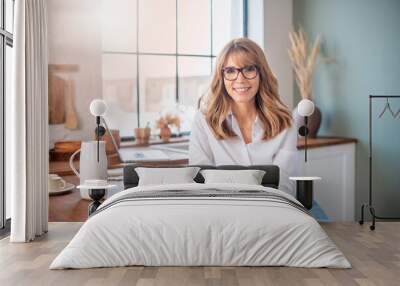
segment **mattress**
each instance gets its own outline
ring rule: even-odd
[[[109,267],[136,265],[153,266],[279,266],[349,268],[350,264],[343,254],[330,239],[318,223],[298,201],[291,196],[273,188],[251,185],[229,184],[193,184],[164,185],[135,187],[116,194],[105,201],[99,208],[83,225],[75,236],[50,265],[50,269]]]

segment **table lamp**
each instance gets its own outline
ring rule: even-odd
[[[298,131],[300,135],[305,137],[305,162],[307,162],[307,137],[309,132],[308,125],[308,117],[312,115],[315,107],[313,102],[311,100],[307,99],[302,99],[299,103],[297,107],[297,110],[299,115],[304,117],[304,125],[301,126]]]
[[[96,99],[91,102],[89,110],[92,115],[96,117],[96,127],[95,131],[97,142],[97,163],[100,159],[100,137],[104,135],[106,131],[108,131],[112,140],[114,147],[119,155],[118,148],[115,140],[107,125],[106,121],[103,117],[107,110],[107,106],[104,100]],[[94,213],[101,203],[100,201],[104,196],[107,189],[114,187],[114,185],[108,185],[107,180],[101,179],[86,179],[77,187],[79,188],[88,190],[88,195],[93,201],[89,206],[88,210],[89,216]],[[105,127],[101,125],[103,123]],[[105,149],[104,154],[105,156]],[[82,182],[82,176],[81,179]]]
[[[99,145],[100,137],[104,135],[106,131],[107,130],[110,135],[113,145],[118,155],[119,153],[118,147],[117,145],[113,135],[112,134],[104,118],[104,114],[105,114],[107,110],[107,106],[104,100],[98,99],[93,99],[90,105],[90,113],[94,116],[96,117],[96,122],[97,126],[95,130],[95,132],[97,139],[98,146],[97,151],[97,161],[99,161]],[[100,124],[103,123],[105,127],[104,127]]]
[[[319,177],[308,177],[290,177],[290,180],[296,181],[296,197],[307,209],[311,209],[313,204],[313,181],[322,179]],[[308,99],[302,99],[299,103],[297,107],[297,111],[299,115],[304,117],[304,124],[299,128],[298,132],[300,135],[305,137],[305,162],[307,162],[307,137],[309,132],[308,125],[308,117],[312,115],[315,107],[313,102]]]

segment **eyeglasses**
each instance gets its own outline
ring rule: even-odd
[[[246,66],[241,68],[227,67],[223,68],[222,71],[224,78],[229,81],[233,81],[237,79],[240,71],[241,74],[242,72],[243,77],[249,80],[255,78],[258,74],[258,70],[257,66],[253,65],[249,66]]]

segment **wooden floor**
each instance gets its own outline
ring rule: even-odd
[[[378,285],[386,286],[400,285],[400,222],[379,222],[374,232],[369,230],[368,225],[360,226],[356,223],[340,224],[323,224],[324,228],[332,239],[344,253],[352,264],[353,268],[348,270],[338,269],[314,269],[279,267],[131,267],[76,270],[48,270],[49,264],[79,229],[82,223],[50,223],[49,233],[36,241],[26,244],[10,244],[7,238],[0,241],[0,285],[4,286],[31,285],[61,285],[138,285],[142,286],[165,285],[169,286],[190,285],[254,285],[258,286],[265,285]]]

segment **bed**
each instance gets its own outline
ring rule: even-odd
[[[343,254],[330,239],[318,223],[295,198],[277,189],[279,182],[279,167],[269,165],[244,167],[240,166],[221,166],[217,169],[256,169],[266,171],[260,185],[229,183],[204,183],[204,179],[199,172],[195,177],[193,183],[167,184],[138,186],[139,177],[134,166],[124,167],[124,180],[125,190],[107,199],[84,224],[72,240],[50,265],[50,269],[109,267],[136,265],[153,266],[277,266],[351,268],[350,264]],[[212,166],[197,166],[203,170],[217,168]]]

